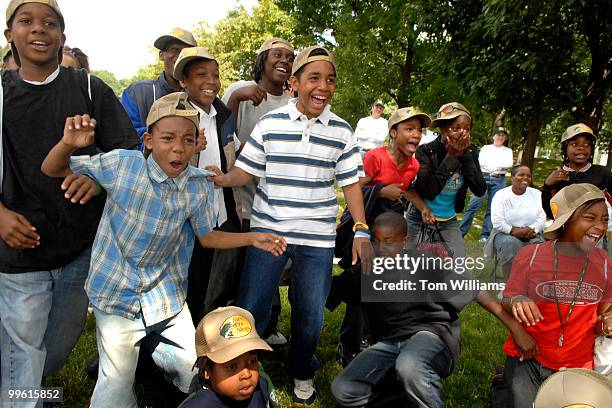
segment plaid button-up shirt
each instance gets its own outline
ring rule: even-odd
[[[146,160],[139,151],[116,150],[111,152],[94,156],[80,156],[71,158],[70,166],[73,172],[85,174],[97,181],[107,191],[107,199],[93,246],[90,269],[85,288],[91,303],[97,308],[105,312],[133,319],[141,312],[147,327],[174,316],[181,311],[186,297],[188,268],[193,248],[195,236],[207,235],[215,224],[212,208],[212,184],[205,179],[208,172],[189,166],[177,177],[173,179],[168,177],[150,155]]]

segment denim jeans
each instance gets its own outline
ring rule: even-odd
[[[133,388],[135,374],[141,342],[149,334],[158,335],[161,339],[152,353],[153,360],[163,371],[167,379],[184,393],[190,393],[197,388],[197,371],[192,368],[196,360],[195,343],[195,330],[188,307],[186,303],[178,315],[147,328],[141,314],[134,320],[106,313],[94,307],[94,312],[96,319],[96,334],[99,357],[99,371],[90,406],[94,408],[106,407],[111,408],[136,407],[137,403]]]
[[[319,341],[323,322],[325,303],[330,290],[333,260],[333,248],[324,248],[301,245],[289,244],[285,253],[278,257],[254,247],[248,247],[244,268],[242,272],[237,305],[250,311],[254,316],[258,334],[263,334],[270,316],[273,297],[288,259],[292,259],[292,267],[290,287],[292,308],[291,323],[291,344],[289,364],[294,378],[302,380],[312,378],[318,365],[314,353]]]
[[[504,265],[512,262],[519,250],[525,245],[544,242],[544,239],[542,235],[537,235],[526,243],[511,235],[500,232],[498,232],[494,237],[494,246],[499,262],[499,264]]]
[[[446,221],[438,221],[438,226],[441,234],[446,244],[453,252],[453,257],[465,257],[466,253],[465,244],[464,240],[460,232],[456,217]],[[412,239],[416,239],[418,236],[423,225],[423,221],[419,211],[412,204],[407,212],[406,218],[409,234]],[[426,224],[425,227],[430,229],[435,227]]]
[[[488,196],[486,211],[483,223],[483,227],[481,231],[480,238],[488,238],[492,231],[491,212],[491,203],[493,198],[497,191],[506,187],[506,181],[505,176],[497,177],[487,176],[483,175],[487,188],[487,192],[482,197],[478,197],[472,194],[467,208],[463,216],[460,226],[462,236],[466,235],[472,225],[473,219],[480,208],[485,198]]]
[[[516,357],[507,357],[504,370],[504,377],[509,394],[508,407],[521,408],[528,407],[532,407],[538,390],[543,382],[556,371],[545,367],[534,359],[525,360],[522,362]]]
[[[85,324],[88,301],[84,288],[84,283],[89,269],[90,253],[89,248],[72,262],[64,267],[51,270],[21,273],[0,273],[0,334],[2,378],[2,387],[40,387],[43,374],[50,374],[62,367],[72,349],[78,340]],[[18,407],[36,406],[35,402],[30,403],[20,403]]]
[[[422,407],[444,407],[442,392],[442,379],[450,374],[452,366],[452,356],[444,341],[435,334],[427,331],[420,331],[407,338],[395,341],[389,340],[380,341],[359,354],[332,382],[331,389],[334,397],[340,405],[347,407],[378,407],[399,406]],[[403,400],[407,400],[407,403],[390,405],[389,400]]]

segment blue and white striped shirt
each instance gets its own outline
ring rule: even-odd
[[[294,98],[287,105],[272,111],[262,117],[255,127],[235,165],[251,174],[260,178],[254,201],[251,219],[251,230],[274,232],[284,237],[288,243],[321,247],[333,247],[335,243],[335,230],[338,208],[334,184],[334,178],[340,188],[358,182],[358,176],[363,174],[363,167],[352,129],[349,124],[331,112],[328,104],[318,118],[309,119],[297,109]]]
[[[85,174],[96,180],[107,192],[106,202],[93,246],[90,269],[85,288],[91,303],[102,311],[132,319],[141,311],[147,327],[172,317],[180,312],[185,302],[187,286],[187,274],[194,243],[194,237],[208,234],[215,222],[212,212],[212,184],[205,179],[208,172],[189,166],[176,178],[169,178],[150,155],[147,160],[139,151],[115,150],[108,153],[91,156],[79,156],[71,158],[70,166],[73,172]]]

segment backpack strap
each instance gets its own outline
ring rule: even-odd
[[[153,102],[155,102],[157,98],[156,97],[156,93],[155,84],[153,81],[152,85],[153,91]]]
[[[3,158],[3,94],[2,79],[0,75],[0,197],[2,196],[3,176],[4,171]]]
[[[92,100],[91,81],[91,77],[90,73],[87,73],[88,89],[88,93],[90,101],[90,102],[94,102]]]
[[[530,260],[529,267],[531,268],[535,259],[536,255],[541,244],[542,243],[538,243],[535,248],[533,252]]]

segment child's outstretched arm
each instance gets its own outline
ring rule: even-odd
[[[206,170],[213,172],[218,175],[207,177],[208,181],[214,182],[215,188],[230,187],[240,187],[246,184],[254,178],[253,175],[236,166],[231,169],[228,173],[224,173],[216,166],[206,166]]]
[[[97,122],[87,114],[66,118],[63,137],[51,150],[47,155],[41,166],[42,172],[48,176],[53,177],[64,177],[73,173],[70,169],[70,157],[72,153],[79,148],[88,146],[94,142],[94,129]]]
[[[247,246],[253,246],[257,248],[271,253],[277,256],[282,255],[286,249],[287,245],[286,241],[281,237],[277,235],[269,233],[254,232],[242,233],[233,233],[214,230],[205,235],[197,237],[201,245],[208,248],[224,249],[237,248]]]

